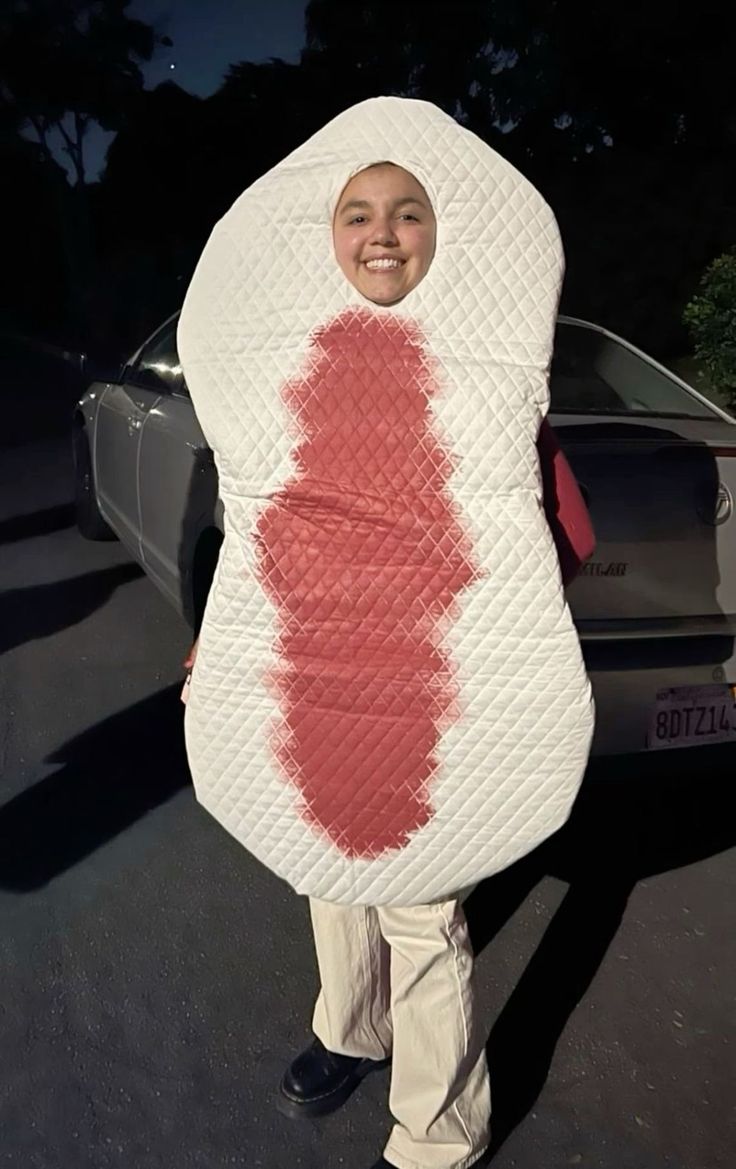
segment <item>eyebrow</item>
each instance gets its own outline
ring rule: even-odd
[[[354,199],[342,205],[339,209],[339,213],[354,209],[369,209],[371,205],[368,200]],[[394,209],[409,204],[415,204],[426,210],[428,208],[426,203],[417,197],[405,197],[397,200],[394,204]]]

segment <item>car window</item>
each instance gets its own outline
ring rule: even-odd
[[[127,380],[160,392],[186,392],[182,371],[176,346],[176,334],[177,320],[170,322],[157,332],[154,336],[143,348],[134,364],[130,367]]]
[[[560,323],[557,329],[550,379],[550,410],[557,413],[579,413],[625,415],[652,415],[700,418],[713,418],[713,412],[664,373],[612,338],[580,325]]]

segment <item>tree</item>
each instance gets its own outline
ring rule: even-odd
[[[3,253],[3,280],[0,289],[0,317],[3,329],[29,335],[40,329],[52,335],[63,310],[65,295],[64,257],[57,225],[56,207],[48,179],[46,164],[41,159],[39,145],[18,135],[17,118],[0,97],[0,170],[3,176],[3,208],[6,226]],[[58,166],[56,178],[60,193],[72,194]]]
[[[84,342],[94,314],[94,242],[86,179],[84,148],[87,131],[92,120],[107,130],[119,129],[144,85],[139,63],[151,59],[157,40],[154,30],[143,22],[129,18],[125,12],[131,0],[0,0],[0,96],[8,118],[13,118],[17,131],[36,142],[37,154],[56,212],[57,229],[65,258],[68,324]],[[53,157],[50,137],[55,130],[61,136],[76,182],[70,191],[66,176]]]
[[[717,0],[702,0],[695,8],[665,0],[631,3],[612,0],[413,0],[397,7],[391,0],[368,0],[356,6],[338,0],[312,0],[306,9],[307,47],[302,58],[332,114],[362,98],[390,92],[435,101],[521,169],[543,193],[561,221],[568,262],[565,309],[604,322],[660,355],[676,351],[682,345],[681,311],[696,272],[736,237],[732,188],[736,134],[736,89],[732,64],[736,50],[736,7]]]
[[[426,0],[398,5],[389,0],[377,0],[359,5],[349,5],[333,0],[311,0],[306,9],[306,47],[302,55],[302,66],[309,72],[312,85],[316,85],[329,99],[335,113],[363,99],[378,94],[395,94],[429,99],[463,120],[481,87],[484,72],[498,59],[498,46],[491,40],[495,5],[477,0]],[[493,110],[489,108],[486,129],[491,127]]]
[[[222,196],[220,179],[207,171],[207,152],[213,127],[204,117],[207,102],[186,92],[170,81],[142,94],[108,150],[106,166],[100,181],[90,189],[100,273],[95,283],[95,327],[89,345],[102,356],[120,358],[180,304],[187,281],[218,212],[210,202]],[[227,158],[237,152],[223,151]]]
[[[78,185],[85,184],[84,146],[87,129],[94,119],[106,130],[117,130],[125,116],[125,109],[144,86],[139,62],[151,60],[158,39],[150,26],[125,14],[131,0],[2,0],[0,9],[0,87],[5,101],[16,109],[20,125],[38,141],[45,159],[52,159],[48,136],[55,129],[61,136]]]
[[[702,361],[713,384],[727,395],[731,405],[736,405],[736,247],[729,252],[715,259],[707,268],[700,282],[700,290],[687,305],[683,317],[694,343],[696,356]]]
[[[431,99],[484,135],[505,126],[511,152],[523,142],[526,155],[553,145],[559,159],[618,145],[653,150],[677,148],[703,154],[736,144],[736,88],[733,83],[733,57],[736,50],[736,8],[719,0],[701,0],[696,9],[666,0],[626,3],[616,0],[420,0],[398,6],[391,0],[366,0],[362,5],[347,5],[341,0],[311,0],[306,9],[307,45],[303,61],[319,61],[334,73],[336,93],[346,95],[344,104],[380,93],[394,93]]]

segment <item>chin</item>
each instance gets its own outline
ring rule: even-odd
[[[405,294],[394,297],[387,297],[381,298],[374,296],[366,297],[370,302],[383,307],[391,307],[401,302],[404,298]]]
[[[399,303],[406,295],[409,290],[405,289],[393,292],[387,292],[384,294],[378,293],[374,290],[370,290],[359,288],[358,290],[369,300],[373,303],[385,306],[389,306]]]

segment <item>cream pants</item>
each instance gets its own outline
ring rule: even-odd
[[[396,1121],[383,1154],[397,1169],[464,1169],[479,1159],[489,1143],[490,1093],[483,1030],[473,1016],[472,975],[473,960],[463,909],[458,899],[415,907],[346,907],[311,899],[310,906],[321,984],[313,1019],[313,1031],[329,1051],[378,1060],[392,1053],[389,1107]]]

